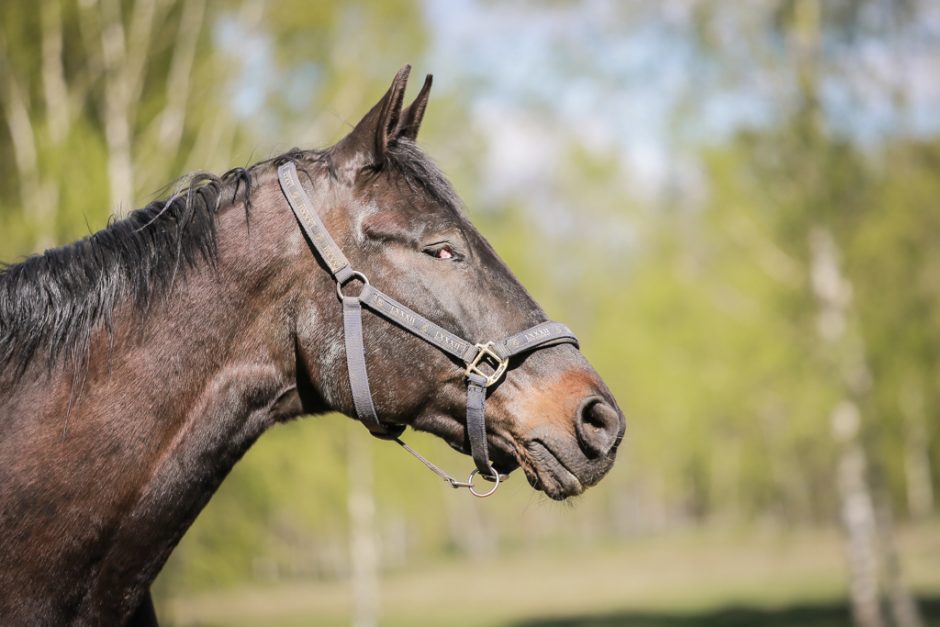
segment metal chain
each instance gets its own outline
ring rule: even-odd
[[[421,462],[429,469],[450,485],[455,489],[462,488],[467,488],[475,497],[484,498],[494,494],[499,485],[508,477],[497,472],[494,475],[494,479],[485,478],[494,482],[493,486],[490,490],[483,492],[479,492],[474,488],[473,480],[476,475],[480,474],[478,469],[474,469],[470,474],[467,481],[460,481],[452,477],[445,471],[426,458],[411,447],[400,438],[395,438],[394,441]]]

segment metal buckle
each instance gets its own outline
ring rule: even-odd
[[[485,383],[485,387],[489,387],[496,383],[500,379],[507,369],[509,360],[502,358],[499,354],[495,352],[495,345],[492,341],[485,344],[475,344],[478,351],[465,370],[465,374],[468,378],[471,374],[476,374],[486,379]],[[480,369],[480,364],[485,359],[495,369],[492,374],[488,374]]]

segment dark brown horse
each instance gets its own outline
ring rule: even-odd
[[[347,137],[328,150],[292,153],[217,177],[199,176],[181,193],[137,211],[84,240],[30,258],[0,272],[0,625],[92,625],[155,624],[148,588],[176,544],[235,463],[269,426],[302,415],[336,411],[356,416],[344,345],[344,319],[328,264],[299,225],[279,183],[277,167],[292,162],[316,213],[352,265],[397,301],[463,339],[500,339],[546,321],[545,315],[468,220],[448,182],[414,143],[427,101],[430,79],[413,104],[402,109],[407,67],[384,96]],[[623,416],[601,379],[570,340],[511,358],[505,378],[488,389],[484,442],[497,472],[521,467],[531,484],[556,500],[580,493],[610,470],[624,427]],[[373,402],[383,425],[406,425],[436,434],[460,450],[469,451],[466,365],[404,328],[367,312],[361,322]]]

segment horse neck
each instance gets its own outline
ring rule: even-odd
[[[231,412],[238,404],[233,397],[250,396],[252,408],[262,402],[256,379],[292,386],[295,376],[290,317],[293,269],[277,237],[286,229],[287,216],[261,202],[248,220],[241,206],[222,210],[217,219],[217,256],[213,263],[200,264],[175,281],[169,292],[143,312],[131,303],[124,303],[115,313],[112,335],[101,330],[93,341],[84,373],[71,379],[73,407],[63,438],[87,425],[104,428],[101,434],[126,432],[128,424],[150,424],[159,441],[172,445],[168,438],[180,439],[180,431],[189,431],[224,396]],[[107,405],[113,417],[107,424],[99,424],[102,405]]]

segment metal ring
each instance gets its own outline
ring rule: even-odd
[[[342,291],[343,286],[348,283],[354,279],[357,279],[364,284],[364,286],[370,285],[368,278],[362,273],[358,271],[352,271],[352,272],[348,279],[344,283],[336,282],[336,288],[337,294],[340,300],[344,299],[344,295]]]
[[[479,498],[484,498],[493,494],[499,486],[501,481],[499,472],[494,471],[495,480],[491,489],[486,492],[477,492],[473,485],[473,478],[481,472],[477,469],[474,469],[470,474],[467,481],[470,493]]]

